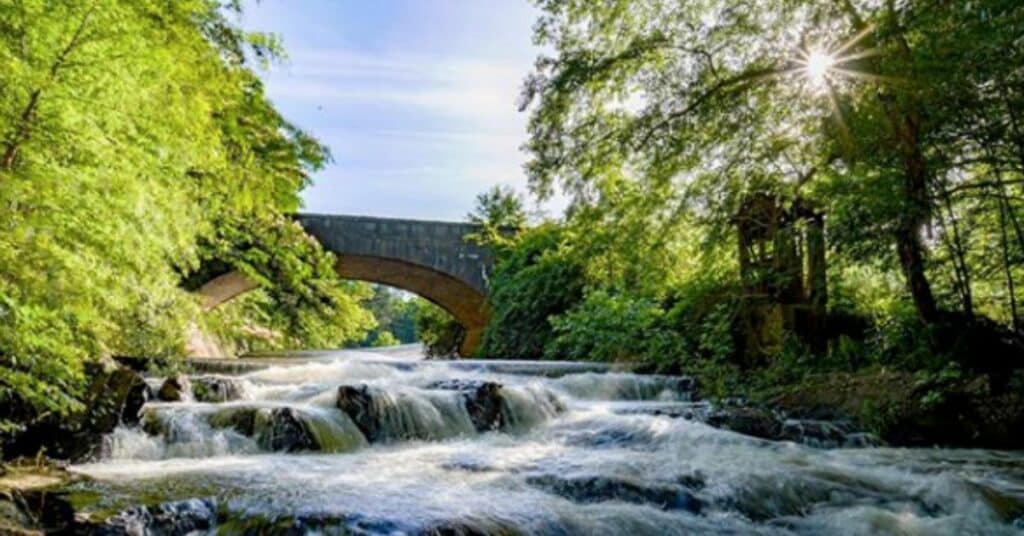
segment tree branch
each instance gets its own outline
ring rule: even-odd
[[[13,169],[20,147],[28,138],[30,134],[33,120],[37,111],[43,87],[38,87],[31,91],[28,103],[20,115],[17,126],[5,143],[5,151],[0,165],[0,169],[7,171]],[[54,80],[70,55],[79,44],[95,8],[94,4],[85,13],[67,45],[60,51],[49,69],[46,85]]]

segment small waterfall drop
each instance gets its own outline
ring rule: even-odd
[[[288,533],[293,534],[923,534],[1024,534],[1024,453],[888,448],[841,422],[789,420],[758,408],[721,406],[697,399],[692,378],[632,374],[593,364],[488,361],[432,362],[337,351],[324,358],[239,362],[228,374],[209,365],[190,377],[176,400],[147,402],[139,426],[119,428],[107,438],[101,459],[71,469],[91,478],[77,485],[88,497],[99,497],[91,507],[110,534],[129,526],[138,533],[170,534],[186,526],[200,534]],[[150,392],[159,393],[167,379],[149,378]]]

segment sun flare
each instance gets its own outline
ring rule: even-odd
[[[836,62],[835,56],[821,50],[812,50],[806,57],[804,69],[807,77],[813,85],[819,88],[824,87],[828,79],[829,73]]]

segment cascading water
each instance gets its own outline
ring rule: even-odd
[[[104,533],[345,534],[1010,534],[1024,533],[1024,454],[990,451],[870,448],[824,449],[819,446],[844,441],[842,428],[821,422],[789,422],[779,429],[807,441],[768,441],[712,427],[714,407],[692,399],[689,379],[613,372],[592,364],[495,362],[429,362],[386,358],[368,353],[342,352],[331,356],[229,376],[197,375],[180,401],[147,403],[139,427],[115,430],[101,460],[72,469],[91,478],[75,490],[93,499],[85,509],[109,520],[98,529]]]

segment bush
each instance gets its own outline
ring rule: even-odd
[[[425,346],[427,357],[436,358],[448,358],[457,356],[461,345],[465,337],[465,330],[452,316],[439,307],[424,301],[418,309],[416,319],[416,328],[421,341]]]
[[[580,264],[559,250],[564,231],[551,223],[520,233],[513,245],[500,252],[498,261],[490,281],[490,299],[493,315],[484,335],[481,353],[490,358],[539,358],[543,356],[547,345],[553,337],[553,328],[549,321],[552,317],[567,312],[583,298],[584,278]]]
[[[376,347],[398,346],[402,342],[389,331],[383,331],[378,334],[371,344]]]
[[[81,345],[83,341],[75,335],[74,319],[49,309],[19,305],[0,291],[0,356],[0,435],[17,431],[32,422],[25,421],[31,416],[38,420],[52,414],[65,415],[81,407],[75,396],[79,394],[83,385],[83,363],[87,356],[87,350]]]
[[[616,295],[602,290],[591,293],[578,305],[565,314],[551,318],[554,338],[546,346],[545,357],[553,359],[589,360],[610,362],[619,361],[652,362],[661,360],[665,356],[678,356],[682,349],[682,337],[666,324],[666,312],[659,304],[647,298],[620,294]]]

